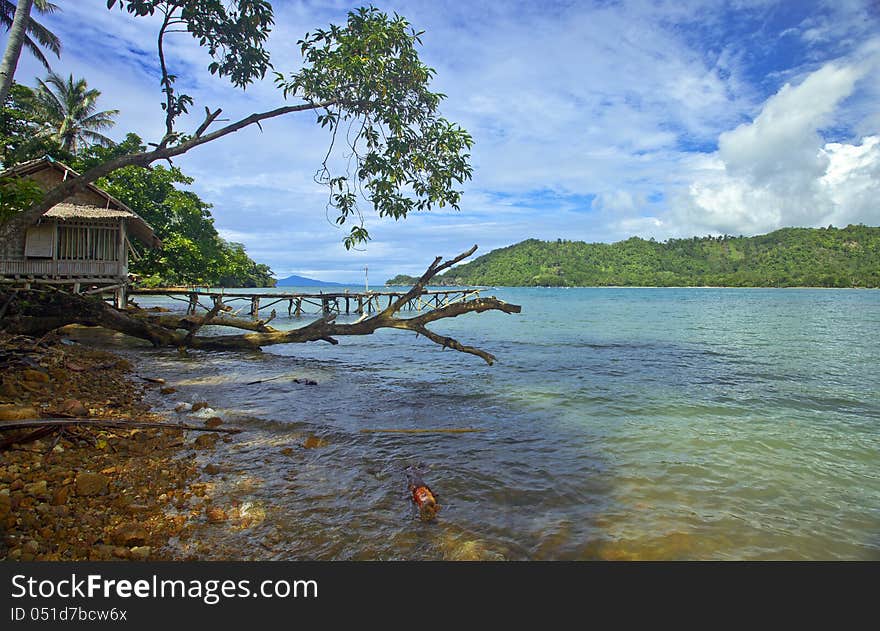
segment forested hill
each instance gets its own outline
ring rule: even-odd
[[[698,237],[657,242],[635,237],[612,244],[558,240],[549,242],[532,239],[508,247],[495,250],[472,261],[454,268],[439,278],[439,284],[452,285],[551,286],[746,286],[769,287],[809,286],[826,287],[880,287],[880,228],[852,225],[845,228],[788,228],[755,237]]]

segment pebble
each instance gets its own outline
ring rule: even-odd
[[[49,382],[49,376],[44,372],[32,369],[25,369],[22,373],[22,379],[29,382],[36,383],[45,383]]]
[[[13,404],[4,404],[0,406],[0,421],[25,420],[39,418],[40,416],[39,412],[32,406],[25,406]]]
[[[27,494],[33,496],[38,497],[42,497],[47,495],[48,493],[46,480],[39,480],[39,481],[25,485],[24,489]]]
[[[131,548],[130,549],[130,557],[134,560],[145,560],[149,557],[152,552],[152,548],[149,546],[136,546]]]
[[[149,536],[145,528],[138,523],[133,522],[129,523],[122,523],[113,531],[111,537],[112,541],[118,545],[130,546],[141,546],[145,544]]]

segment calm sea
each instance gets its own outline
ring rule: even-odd
[[[200,459],[220,463],[224,473],[209,478],[216,503],[240,509],[250,523],[205,524],[182,548],[202,546],[202,557],[261,559],[880,559],[880,291],[668,288],[524,289],[500,288],[487,293],[523,306],[521,315],[487,313],[436,323],[433,328],[496,354],[499,362],[491,368],[475,357],[442,349],[407,332],[387,331],[360,338],[341,338],[338,347],[320,343],[270,347],[262,354],[147,352],[140,372],[165,377],[179,392],[153,401],[168,410],[179,401],[207,400],[219,415],[248,431]],[[436,523],[417,522],[408,499],[403,469],[417,464],[444,506]],[[457,434],[363,433],[380,428],[475,428],[481,432]],[[273,324],[281,328],[300,326],[311,318],[293,319],[284,312]],[[327,441],[324,447],[303,449],[303,439],[313,434]],[[315,379],[317,387],[293,383],[293,378]]]

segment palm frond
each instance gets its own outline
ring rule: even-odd
[[[52,3],[47,0],[34,0],[34,7],[42,14],[51,14],[55,13],[60,10],[60,7]]]
[[[102,129],[106,129],[115,126],[116,122],[113,118],[119,114],[119,110],[108,110],[106,111],[98,112],[81,120],[80,125],[84,128],[89,130]]]
[[[43,66],[48,71],[52,71],[49,63],[42,51],[39,45],[30,38],[26,36],[24,39],[23,44],[30,52]]]
[[[32,18],[28,21],[27,32],[33,37],[45,48],[59,57],[61,53],[61,41],[57,36]]]
[[[94,144],[106,147],[111,147],[116,145],[115,141],[104,135],[94,131],[86,130],[82,130],[79,135],[83,140],[87,140]]]

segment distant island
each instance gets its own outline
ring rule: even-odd
[[[659,242],[635,237],[612,244],[562,240],[546,241],[532,239],[492,251],[470,262],[454,268],[433,280],[435,285],[566,286],[721,286],[744,287],[880,287],[880,227],[852,225],[843,228],[786,228],[754,237],[710,236]],[[387,280],[387,285],[411,285],[416,279],[404,274]]]
[[[285,278],[277,280],[275,287],[287,286],[308,287],[329,286],[340,287],[349,286],[343,283],[323,281],[295,275],[291,275]]]

